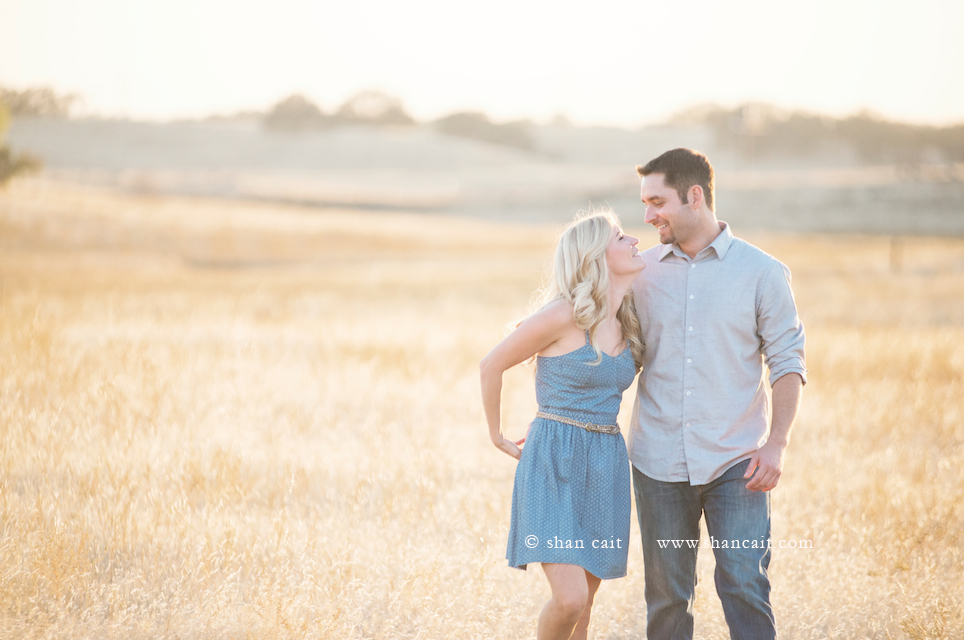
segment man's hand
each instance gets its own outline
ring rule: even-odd
[[[786,449],[786,445],[782,445],[770,439],[761,448],[754,452],[749,462],[744,478],[754,477],[746,485],[747,489],[753,491],[769,491],[776,486],[782,474]]]
[[[773,383],[772,403],[773,407],[770,432],[766,443],[752,455],[744,477],[748,478],[756,472],[753,478],[747,483],[746,488],[753,491],[769,491],[776,486],[782,474],[786,449],[789,442],[790,432],[799,410],[803,381],[799,373],[793,372],[783,376]]]

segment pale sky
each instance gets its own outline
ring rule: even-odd
[[[471,3],[446,0],[245,1],[227,0],[0,0],[0,85],[19,89],[44,85],[85,96],[84,113],[158,119],[266,108],[290,93],[302,92],[330,112],[359,89],[380,89],[398,96],[416,119],[430,119],[458,110],[483,110],[498,120],[529,117],[542,122],[560,111],[576,123],[632,126],[655,122],[684,107],[708,101],[731,106],[751,99],[838,116],[867,108],[895,119],[928,123],[964,122],[964,3],[959,0],[816,0],[790,3],[771,0],[664,0],[660,2],[605,0],[593,4],[504,0]]]

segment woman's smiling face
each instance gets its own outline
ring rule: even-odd
[[[638,239],[627,235],[618,227],[614,227],[612,235],[606,249],[606,256],[607,264],[611,274],[620,275],[638,273],[646,266],[637,250]]]

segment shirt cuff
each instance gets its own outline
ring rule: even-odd
[[[807,384],[807,370],[805,366],[802,362],[787,362],[770,371],[769,380],[771,388],[775,382],[784,376],[791,373],[796,373],[800,375],[804,386]]]

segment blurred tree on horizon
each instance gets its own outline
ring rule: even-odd
[[[13,111],[7,106],[2,97],[0,97],[0,187],[5,184],[16,175],[38,170],[43,167],[40,159],[29,154],[22,153],[15,155],[6,143],[6,137]]]
[[[276,103],[261,119],[265,129],[280,131],[301,131],[322,129],[345,125],[406,126],[416,125],[415,120],[405,111],[401,99],[378,91],[363,91],[353,95],[333,114],[325,114],[320,107],[302,94],[293,94]]]
[[[697,105],[670,117],[670,124],[700,124],[710,127],[718,146],[735,151],[740,157],[748,160],[784,157],[811,157],[848,150],[863,164],[896,164],[912,169],[926,163],[954,163],[964,161],[964,124],[942,127],[895,122],[866,111],[842,119],[794,110],[786,110],[763,103],[746,103],[730,109],[714,104]]]
[[[364,123],[382,125],[415,125],[415,120],[404,110],[402,101],[398,98],[379,91],[369,90],[356,93],[345,102],[334,115],[336,119],[349,123]]]
[[[493,123],[483,112],[457,112],[441,118],[433,122],[432,126],[439,131],[448,135],[463,137],[485,142],[505,145],[531,151],[535,149],[535,144],[531,130],[534,125],[531,121],[523,120],[500,124]]]
[[[262,121],[264,127],[269,130],[284,131],[302,131],[323,128],[329,126],[330,117],[324,114],[319,107],[301,94],[293,94],[278,102],[263,116]]]
[[[58,95],[49,87],[30,88],[21,91],[0,87],[0,102],[5,104],[11,116],[16,117],[20,116],[39,117],[68,118],[73,105],[80,101],[80,96],[74,94]]]

